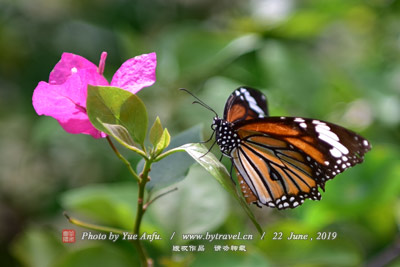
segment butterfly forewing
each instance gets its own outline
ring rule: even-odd
[[[290,148],[294,147],[304,152],[308,155],[307,161],[314,160],[325,168],[329,169],[333,172],[337,169],[341,171],[362,162],[364,154],[371,149],[369,142],[359,135],[353,132],[335,124],[313,119],[290,117],[269,117],[269,118],[240,122],[234,126],[241,138],[244,139],[254,133],[263,134],[268,136],[272,139],[284,141],[290,144]]]

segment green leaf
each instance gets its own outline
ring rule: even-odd
[[[190,266],[195,267],[211,266],[226,267],[231,267],[254,266],[262,266],[266,267],[271,266],[276,266],[269,262],[260,250],[252,249],[248,249],[245,253],[241,253],[233,252],[228,254],[226,253],[200,253],[196,254],[196,258],[191,262]]]
[[[163,133],[163,129],[159,118],[158,115],[153,125],[150,130],[149,137],[149,139],[154,148],[155,147],[156,147]]]
[[[103,123],[99,120],[102,124],[106,130],[106,133],[114,138],[121,144],[127,148],[139,154],[144,157],[145,156],[146,156],[145,152],[140,149],[140,148],[136,147],[133,141],[131,136],[125,127],[119,125]]]
[[[151,190],[154,188],[160,189],[180,181],[185,178],[186,175],[190,166],[194,164],[193,159],[185,153],[181,153],[177,152],[159,161],[152,164],[151,169],[150,176],[151,180],[146,185],[146,189]],[[169,146],[172,149],[188,143],[200,142],[201,126],[197,125],[185,131],[173,138]],[[144,160],[141,160],[137,166],[137,173],[140,173],[142,171],[144,164]]]
[[[228,172],[223,164],[211,153],[207,153],[208,149],[204,145],[200,144],[187,144],[180,147],[183,149],[190,155],[214,177],[240,204],[261,235],[263,232],[261,227],[256,220],[246,201],[242,195],[238,193],[235,186],[232,181]]]
[[[107,129],[107,134],[111,135],[113,137],[120,143],[126,146],[134,146],[134,143],[131,136],[126,128],[120,125],[112,124],[102,123],[105,129]]]
[[[159,228],[164,230],[170,237],[170,233],[175,232],[176,238],[173,239],[173,243],[188,242],[188,240],[182,240],[182,234],[193,233],[203,233],[218,228],[225,220],[228,214],[229,206],[229,199],[227,194],[218,184],[215,180],[210,177],[207,179],[205,170],[196,164],[195,166],[191,167],[186,179],[176,184],[178,190],[168,194],[156,201],[150,206],[148,215],[159,225]]]
[[[27,228],[23,233],[19,235],[13,243],[11,249],[13,255],[25,266],[32,266],[37,267],[41,266],[45,267],[49,266],[53,266],[53,262],[61,255],[67,251],[65,246],[61,242],[61,230],[57,237],[53,231],[46,230],[46,231],[34,228]]]
[[[156,146],[156,155],[160,154],[170,143],[170,135],[167,129],[165,128],[163,132],[159,141]]]
[[[107,244],[107,242],[101,242],[101,244],[97,243],[93,244],[90,246],[78,247],[59,259],[56,263],[51,266],[58,267],[67,267],[72,266],[76,267],[97,266],[116,266],[121,267],[138,266],[139,262],[137,255],[136,250],[132,250],[131,252],[127,253],[128,252],[120,247],[122,246],[117,246],[114,244]]]
[[[121,125],[127,129],[128,133],[132,136],[134,141],[140,144],[143,144],[145,139],[148,121],[146,108],[140,98],[129,92],[116,87],[100,86],[94,86],[88,85],[87,109],[87,113],[92,124],[99,130],[107,133],[108,131],[102,123]]]
[[[136,211],[137,191],[136,183],[128,182],[118,184],[114,184],[94,185],[71,190],[65,193],[61,197],[61,204],[63,208],[69,211],[81,213],[86,217],[90,217],[96,220],[96,222],[104,224],[111,227],[116,227],[129,230],[133,228],[133,223]]]

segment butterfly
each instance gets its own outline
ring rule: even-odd
[[[355,133],[338,125],[321,120],[297,117],[269,117],[266,98],[260,91],[247,87],[239,87],[229,97],[225,105],[223,118],[215,117],[211,126],[214,132],[217,144],[224,155],[230,158],[236,171],[240,188],[247,202],[256,204],[260,207],[265,206],[280,209],[295,208],[304,203],[305,199],[321,200],[320,188],[325,192],[325,183],[350,167],[363,162],[364,154],[371,149],[371,145],[366,139]],[[210,109],[205,103],[200,103]]]

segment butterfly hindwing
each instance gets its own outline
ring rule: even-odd
[[[248,120],[240,122],[234,126],[241,140],[240,146],[231,152],[232,161],[240,175],[257,198],[257,203],[281,209],[288,208],[293,208],[303,203],[305,198],[310,198],[316,200],[320,200],[319,186],[323,189],[327,180],[331,179],[346,169],[363,161],[363,156],[370,148],[368,141],[353,132],[334,124],[317,120],[291,117],[268,117],[268,118]]]
[[[316,170],[304,163],[307,156],[301,151],[292,147],[289,143],[282,141],[260,134],[252,134],[243,139],[240,147],[232,151],[233,162],[239,174],[247,184],[251,191],[256,197],[258,205],[266,205],[272,207],[277,207],[278,209],[293,208],[302,204],[307,197],[316,200],[321,199],[318,190],[318,182],[314,178]],[[245,195],[251,196],[247,191]],[[249,202],[251,198],[245,198]]]

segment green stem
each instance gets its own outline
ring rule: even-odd
[[[142,181],[141,180],[140,178],[133,169],[129,161],[123,157],[114,145],[111,140],[109,136],[106,137],[106,138],[111,147],[117,156],[119,158],[123,161],[128,168],[130,172],[137,181],[138,182]]]
[[[145,188],[146,184],[149,180],[149,175],[151,165],[154,160],[147,157],[145,150],[141,151],[140,155],[142,155],[145,160],[145,165],[142,172],[139,177],[133,169],[129,161],[124,158],[119,152],[112,142],[109,136],[106,137],[111,147],[115,153],[127,166],[131,174],[134,176],[138,183],[139,187],[138,197],[137,204],[137,210],[136,217],[134,225],[133,234],[138,236],[137,240],[132,240],[137,249],[140,258],[141,266],[153,266],[153,262],[151,258],[148,257],[147,253],[140,240],[140,227],[142,219],[147,207],[148,206],[144,207],[144,200]],[[142,146],[143,150],[144,148],[143,144]]]
[[[141,174],[140,173],[141,180],[139,183],[139,188],[137,206],[137,210],[135,222],[133,230],[133,234],[136,235],[135,234],[139,237],[140,233],[140,227],[143,216],[146,210],[144,207],[144,200],[145,186],[148,181],[149,181],[148,176],[152,162],[151,160],[146,160],[145,165]],[[152,265],[152,260],[148,257],[146,252],[139,238],[136,240],[134,240],[134,242],[138,250],[142,266],[147,266]]]
[[[102,232],[111,232],[119,234],[122,236],[124,232],[129,232],[120,229],[109,227],[101,226],[84,222],[70,217],[66,212],[64,212],[64,216],[69,220],[69,222],[78,226],[85,228]]]
[[[145,209],[145,211],[148,207],[150,205],[155,201],[160,198],[174,191],[176,191],[179,189],[176,187],[166,192],[162,193],[159,195],[150,200],[145,204],[144,203],[143,209]]]
[[[154,159],[154,162],[157,162],[166,157],[174,153],[179,152],[185,152],[185,149],[184,149],[180,147],[176,147],[178,148],[174,148],[167,151],[161,154]]]
[[[141,150],[133,145],[128,144],[122,141],[121,143],[120,141],[121,144],[130,150],[133,151],[138,154],[144,158],[147,158],[147,154],[145,153],[147,153],[145,149]]]

